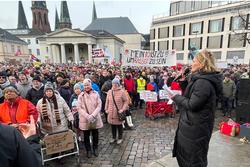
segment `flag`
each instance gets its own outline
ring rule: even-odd
[[[40,62],[40,59],[39,59],[35,56],[32,54],[31,55],[31,59],[32,63],[34,61]]]

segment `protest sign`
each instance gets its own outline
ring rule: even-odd
[[[227,69],[228,67],[228,63],[225,61],[221,62],[217,62],[216,64],[216,67],[219,69]]]
[[[145,101],[148,102],[157,102],[157,93],[155,92],[145,92]]]
[[[168,95],[167,90],[160,90],[159,93],[159,98],[162,99],[168,99]]]
[[[72,131],[68,131],[66,132],[59,133],[57,134],[49,135],[44,137],[45,147],[46,145],[46,154],[49,155],[56,153],[57,153],[73,149],[74,147],[74,139],[73,137],[74,135]]]
[[[122,65],[125,66],[146,66],[151,67],[158,66],[156,67],[163,66],[175,66],[176,64],[176,52],[173,50],[167,50],[155,51],[137,50],[130,50],[126,49],[124,52],[122,61]]]
[[[95,58],[100,58],[104,57],[104,50],[101,48],[96,48],[92,49],[92,57]]]
[[[143,90],[145,91],[140,91],[140,99],[145,101],[146,97],[146,92],[150,92],[151,91]]]

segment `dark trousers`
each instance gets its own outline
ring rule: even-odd
[[[142,108],[143,100],[140,99],[140,94],[138,93],[136,94],[135,107],[138,107],[138,104],[140,105],[140,108]],[[140,104],[139,104],[140,103]]]
[[[99,141],[98,129],[94,129],[92,130],[86,130],[82,131],[84,132],[84,142],[86,150],[86,151],[90,151],[91,149],[90,140],[90,136],[92,132],[93,149],[98,148],[98,139]]]
[[[112,131],[112,132],[113,139],[116,139],[117,132],[118,130],[118,139],[122,139],[123,132],[123,128],[122,125],[111,125]]]
[[[226,114],[226,113],[231,114],[232,107],[233,101],[233,99],[225,97],[223,97],[222,102],[223,113]]]

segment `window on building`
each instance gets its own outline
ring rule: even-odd
[[[219,19],[217,20],[210,20],[209,23],[209,33],[218,32],[224,31],[223,30],[223,20],[225,19]]]
[[[184,39],[179,39],[181,40],[173,40],[172,45],[172,49],[174,49],[178,51],[184,50]]]
[[[28,49],[29,51],[30,56],[32,54],[32,50],[31,49]]]
[[[37,38],[36,40],[36,44],[39,44],[39,42]]]
[[[37,49],[37,56],[40,56],[40,49]]]
[[[245,47],[246,44],[245,39],[245,34],[230,34],[228,40],[229,44],[228,42],[228,47],[231,48],[238,48]]]
[[[173,26],[173,37],[175,37],[184,36],[185,29],[185,25],[183,24],[184,25]]]
[[[27,39],[27,43],[30,44],[31,44],[31,43],[30,39]]]
[[[154,51],[155,49],[155,42],[150,42],[150,50]]]
[[[202,7],[202,2],[200,1],[193,1],[194,3],[194,10],[200,10]]]
[[[171,3],[170,8],[170,14],[171,16],[174,15],[178,14],[177,9],[177,3]]]
[[[207,42],[207,47],[210,49],[222,48],[223,36],[223,35],[219,36],[212,36],[208,37]]]
[[[192,46],[194,46],[199,49],[202,49],[202,37],[198,38],[190,38],[189,41],[189,47]]]
[[[150,39],[155,39],[155,29],[151,29],[150,32]]]
[[[236,59],[234,58],[240,59],[244,59],[245,53],[245,51],[243,50],[239,51],[227,51],[227,59]]]
[[[206,9],[209,8],[211,3],[210,2],[212,1],[204,1],[200,2],[202,3],[202,9]]]
[[[49,48],[47,46],[46,48],[46,52],[48,55],[49,51]]]
[[[47,23],[47,19],[46,21],[47,16],[45,12],[44,16],[44,20],[45,26]]]
[[[221,59],[221,52],[219,51],[215,51],[217,52],[212,52],[212,53],[216,60],[217,59]]]
[[[185,12],[189,12],[192,11],[192,2],[190,1],[185,1]]]
[[[168,50],[169,46],[167,45],[169,45],[168,41],[162,41],[158,42],[158,50]]]
[[[179,4],[179,14],[185,13],[186,11],[185,7],[186,9],[186,1],[180,1]]]
[[[190,26],[190,35],[202,34],[203,32],[202,28],[203,30],[203,22],[199,22],[197,23],[191,23]]]
[[[242,16],[244,17],[242,18],[238,16],[236,17],[231,17],[230,30],[240,30],[245,28],[245,21],[243,20],[246,20],[246,16]]]
[[[163,28],[159,28],[158,31],[158,38],[168,38],[169,36],[169,27],[165,27]]]
[[[176,53],[176,59],[179,60],[184,60],[184,54],[182,53]]]
[[[14,53],[15,53],[15,46],[13,45],[11,45],[11,52]]]

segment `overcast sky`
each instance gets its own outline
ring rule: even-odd
[[[98,17],[129,17],[132,22],[136,28],[140,33],[149,33],[149,31],[153,15],[168,14],[169,8],[169,1],[165,0],[160,0],[156,1],[152,0],[139,0],[135,1],[131,0],[120,0],[112,1],[96,0],[95,3]],[[73,28],[78,28],[83,29],[87,27],[90,23],[92,18],[92,11],[93,1],[88,0],[76,1],[71,1],[67,1]],[[4,1],[0,0],[0,28],[17,28],[18,10],[18,1]],[[47,7],[49,10],[49,19],[52,31],[54,30],[55,10],[56,7],[60,18],[60,1],[47,1]],[[31,1],[22,1],[28,23],[30,28],[32,27]]]

